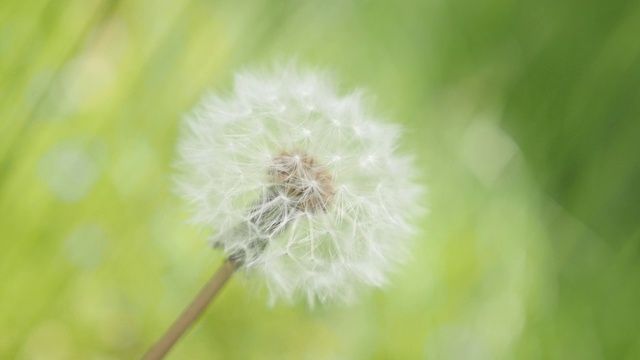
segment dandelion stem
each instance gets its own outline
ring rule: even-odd
[[[231,260],[227,260],[223,264],[196,296],[189,305],[166,332],[148,351],[144,356],[142,360],[149,360],[162,359],[171,349],[176,342],[204,311],[208,305],[216,296],[232,275],[239,266],[238,262]]]

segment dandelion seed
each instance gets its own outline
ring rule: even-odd
[[[400,130],[398,126],[375,120],[365,111],[359,92],[339,96],[329,78],[324,74],[283,65],[270,73],[244,72],[236,77],[233,93],[225,98],[209,94],[185,121],[187,125],[179,144],[181,174],[178,181],[182,193],[194,206],[193,222],[216,230],[212,243],[233,260],[239,262],[247,273],[261,275],[272,300],[283,299],[290,302],[302,297],[311,304],[333,300],[352,301],[360,285],[382,286],[391,267],[401,260],[414,229],[411,224],[415,216],[420,213],[419,199],[423,189],[415,180],[415,172],[411,158],[395,153]]]

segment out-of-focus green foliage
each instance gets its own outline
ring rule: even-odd
[[[387,290],[363,292],[361,301],[351,308],[329,306],[308,311],[303,305],[266,307],[264,295],[252,295],[238,276],[170,355],[177,359],[387,359],[567,359],[640,358],[640,248],[640,2],[623,0],[601,1],[430,0],[422,1],[206,1],[6,0],[0,6],[0,357],[23,359],[107,359],[139,357],[179,313],[223,259],[206,246],[207,234],[188,226],[182,202],[172,192],[172,162],[180,118],[208,87],[220,91],[230,88],[232,72],[245,66],[263,66],[295,55],[300,63],[330,67],[347,89],[361,84],[377,96],[377,110],[408,128],[402,151],[415,152],[428,184],[430,213],[415,244],[412,259],[394,275]]]

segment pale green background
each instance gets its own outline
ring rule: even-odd
[[[173,194],[171,177],[179,121],[206,88],[228,91],[234,70],[296,57],[299,63],[331,68],[346,91],[362,85],[376,98],[375,111],[406,126],[402,152],[415,152],[429,190],[427,202],[431,212],[413,246],[412,259],[393,275],[388,289],[363,291],[360,302],[351,307],[267,306],[265,296],[252,293],[238,276],[172,353],[173,359],[640,359],[640,35],[640,2],[580,0],[270,1],[196,1],[7,0],[0,2],[0,359],[111,359],[139,357],[166,328],[223,259],[206,245],[207,234],[186,224],[185,204]]]

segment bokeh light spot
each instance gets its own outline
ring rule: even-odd
[[[500,175],[505,167],[517,151],[517,147],[514,141],[510,137],[494,124],[484,120],[476,120],[465,130],[462,147],[462,153],[463,159],[466,165],[477,178],[487,187],[493,185]]]
[[[60,360],[70,358],[72,349],[71,337],[66,327],[58,321],[50,320],[43,323],[32,331],[27,338],[22,349],[23,353],[22,358],[36,360]]]
[[[104,260],[104,254],[108,244],[108,239],[106,234],[98,224],[92,223],[87,223],[79,226],[70,234],[65,243],[67,257],[70,262],[80,267],[89,269],[97,266]]]
[[[80,145],[68,142],[63,142],[55,146],[41,157],[38,166],[38,174],[45,181],[53,195],[62,200],[68,202],[77,202],[85,198],[95,184],[99,176],[99,166],[93,157]]]

